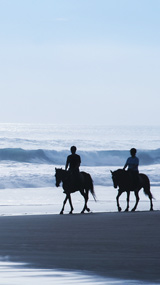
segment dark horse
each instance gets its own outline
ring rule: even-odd
[[[138,193],[141,188],[143,188],[145,194],[148,195],[148,196],[150,200],[150,208],[151,212],[153,210],[153,206],[152,199],[153,197],[150,191],[150,182],[148,177],[144,174],[140,173],[139,176],[138,183],[136,189],[133,185],[133,182],[129,172],[122,169],[118,169],[118,170],[111,172],[112,173],[112,177],[114,188],[117,188],[119,185],[118,194],[116,198],[117,202],[118,211],[121,211],[121,208],[119,204],[119,198],[123,192],[127,192],[127,207],[125,211],[128,211],[129,209],[129,203],[130,191],[134,191],[136,199],[136,201],[135,205],[132,210],[133,211],[135,211],[137,207],[139,201],[139,197]]]
[[[82,214],[86,209],[89,213],[90,211],[90,210],[87,206],[87,204],[89,196],[89,189],[95,200],[96,202],[96,198],[94,190],[93,182],[91,177],[90,174],[89,174],[85,172],[80,172],[82,183],[81,181],[81,185],[75,185],[75,184],[72,178],[73,178],[70,172],[62,169],[57,169],[56,167],[55,171],[56,185],[58,188],[60,184],[62,181],[62,186],[66,195],[66,197],[63,203],[63,206],[61,211],[60,214],[63,214],[64,208],[67,201],[68,199],[70,204],[71,209],[70,213],[71,215],[73,211],[73,207],[70,194],[76,192],[76,191],[80,191],[81,194],[84,198],[85,202],[84,207],[81,212]]]

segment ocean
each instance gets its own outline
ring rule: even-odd
[[[82,157],[81,170],[89,172],[93,179],[95,185],[108,186],[112,185],[110,170],[114,170],[123,167],[128,156],[130,148],[135,147],[140,161],[139,170],[149,176],[151,182],[151,186],[160,186],[160,145],[159,141],[160,135],[160,126],[121,127],[115,126],[97,126],[56,125],[4,124],[0,124],[0,165],[1,169],[0,176],[0,189],[14,188],[26,188],[55,187],[54,175],[55,167],[60,167],[64,168],[66,158],[70,153],[70,147],[75,144],[77,148],[77,153]]]

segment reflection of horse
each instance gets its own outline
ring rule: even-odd
[[[121,211],[121,208],[119,204],[119,198],[123,192],[127,192],[127,207],[125,211],[128,211],[129,209],[129,203],[130,191],[134,191],[136,198],[136,203],[132,211],[135,211],[137,207],[139,201],[139,197],[138,193],[141,188],[145,189],[144,190],[144,193],[149,196],[150,202],[150,208],[151,212],[153,209],[152,198],[153,198],[151,193],[150,190],[150,183],[149,179],[145,174],[141,174],[141,173],[137,176],[139,176],[138,183],[136,189],[133,185],[133,182],[129,173],[129,172],[122,169],[118,169],[118,170],[111,172],[112,173],[112,177],[114,188],[118,188],[116,187],[119,186],[118,194],[116,198],[117,202],[118,211]]]
[[[84,212],[86,209],[89,213],[90,211],[90,210],[87,206],[88,199],[89,193],[89,189],[95,200],[96,200],[95,192],[94,191],[93,182],[91,177],[90,174],[89,174],[85,172],[80,172],[81,180],[81,182],[75,184],[75,180],[72,174],[68,171],[61,169],[55,169],[56,173],[55,174],[56,181],[56,185],[58,188],[60,184],[62,181],[62,186],[66,195],[66,197],[63,203],[63,206],[61,211],[60,214],[63,214],[64,208],[67,201],[68,199],[70,204],[71,209],[70,214],[72,214],[73,208],[73,207],[70,194],[76,192],[76,191],[80,191],[81,195],[84,197],[85,201],[84,207],[81,213],[85,213]]]

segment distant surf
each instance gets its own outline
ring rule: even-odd
[[[114,170],[123,167],[129,155],[129,151],[131,147],[135,147],[140,161],[139,171],[148,175],[151,182],[151,186],[160,186],[160,150],[159,145],[160,127],[148,126],[135,127],[103,126],[87,126],[49,125],[41,124],[37,125],[31,124],[0,124],[0,189],[12,188],[28,188],[51,187],[55,187],[55,180],[54,176],[56,167],[64,168],[67,156],[70,154],[70,149],[71,145],[76,145],[77,149],[77,153],[81,156],[81,171],[85,171],[91,174],[93,180],[95,185],[108,186],[113,186],[110,170]]]
[[[11,161],[23,163],[40,163],[61,165],[65,163],[66,158],[69,153],[68,151],[47,150],[45,149],[26,150],[21,148],[0,148],[0,161]],[[129,155],[128,150],[102,150],[98,151],[78,151],[82,159],[82,165],[87,166],[114,166],[123,164],[128,156]],[[160,164],[160,149],[154,150],[138,150],[138,156],[140,160],[140,165]]]

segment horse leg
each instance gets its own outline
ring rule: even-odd
[[[63,203],[63,206],[60,212],[60,214],[63,214],[64,208],[66,203],[68,199],[68,195],[66,193],[66,197]]]
[[[150,201],[150,211],[153,211],[153,205],[152,198],[152,194],[150,193],[148,194]]]
[[[63,206],[61,211],[60,214],[63,214],[64,208],[67,201],[68,199],[70,204],[71,209],[70,214],[72,214],[73,208],[73,207],[70,194],[66,194],[66,197],[63,203]]]
[[[148,184],[144,186],[144,192],[147,196],[148,194],[148,196],[150,200],[150,211],[153,211],[153,204],[152,199],[153,199],[150,189],[150,185],[148,181]]]
[[[86,201],[86,209],[89,213],[90,211],[90,210],[87,205],[87,204],[89,197],[89,190],[86,190],[86,199],[85,197]]]
[[[85,193],[83,189],[83,191],[81,190],[80,192],[83,197],[84,197],[85,203],[82,211],[80,212],[83,213],[85,212],[86,209],[89,213],[90,211],[91,210],[87,207],[88,197],[88,191],[86,192]]]
[[[136,202],[134,208],[133,207],[132,212],[136,210],[139,200],[140,199],[137,191],[134,191],[136,198]]]
[[[69,202],[71,209],[72,210],[68,213],[71,214],[72,214],[72,213],[74,209],[72,204],[71,195],[69,194],[68,196]]]
[[[127,194],[127,206],[125,210],[125,212],[128,212],[129,208],[129,201],[130,195],[130,191],[128,191]]]
[[[143,187],[144,191],[145,194],[149,197],[150,201],[150,211],[153,211],[153,205],[152,201],[153,197],[150,190],[150,183],[149,179],[146,175],[142,174],[140,174],[141,184],[142,184],[141,187]]]
[[[119,189],[118,194],[116,198],[118,210],[120,212],[122,210],[119,203],[119,197],[120,197],[122,193]]]

